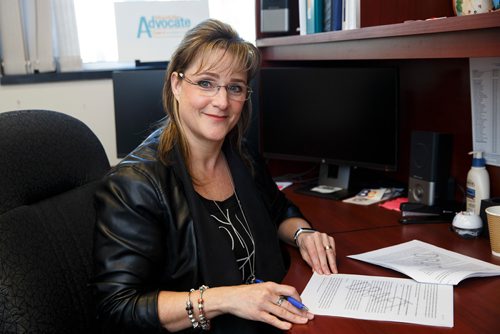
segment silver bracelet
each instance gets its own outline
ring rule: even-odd
[[[294,240],[297,246],[298,247],[299,247],[298,242],[298,237],[303,233],[311,233],[318,232],[314,229],[312,228],[308,228],[302,227],[298,229],[297,230],[294,234]]]
[[[189,319],[191,323],[192,327],[196,329],[199,325],[199,324],[198,320],[197,322],[194,316],[193,308],[190,297],[192,292],[195,290],[193,289],[191,289],[188,293],[188,298],[186,302],[186,309],[188,316]]]

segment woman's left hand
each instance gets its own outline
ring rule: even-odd
[[[299,250],[304,260],[310,265],[314,272],[321,274],[332,274],[338,272],[336,264],[336,252],[334,238],[325,233],[317,232],[312,233],[302,233],[296,240]]]

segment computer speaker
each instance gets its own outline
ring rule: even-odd
[[[449,184],[451,160],[452,143],[452,139],[451,135],[437,132],[413,131],[411,137],[410,162],[408,196],[409,202],[420,203],[431,206],[438,204],[439,202],[449,200]]]

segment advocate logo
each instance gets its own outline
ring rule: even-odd
[[[159,38],[170,37],[173,35],[184,34],[185,30],[189,29],[191,25],[191,19],[177,16],[152,16],[148,19],[144,16],[140,16],[137,34],[137,38],[143,38],[141,37],[152,38]]]

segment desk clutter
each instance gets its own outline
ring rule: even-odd
[[[385,201],[394,198],[401,196],[405,190],[402,188],[375,188],[377,189],[366,188],[359,192],[354,196],[343,200],[343,202],[355,204],[360,205],[368,205]]]
[[[315,228],[331,234],[335,239],[339,275],[325,276],[311,274],[310,266],[303,263],[299,250],[290,247],[291,267],[283,282],[296,287],[301,294],[302,301],[317,317],[307,325],[307,333],[324,333],[335,327],[346,333],[379,333],[396,334],[404,332],[415,334],[441,333],[445,331],[458,334],[473,333],[498,334],[500,286],[499,276],[481,277],[478,266],[471,269],[472,276],[461,277],[459,261],[442,276],[449,282],[456,278],[458,284],[439,284],[419,282],[411,275],[380,265],[376,265],[349,257],[384,250],[389,252],[391,246],[395,254],[393,258],[402,264],[404,256],[412,263],[416,257],[411,255],[417,253],[420,264],[433,269],[435,275],[438,271],[436,257],[441,251],[445,253],[440,261],[465,255],[474,262],[493,268],[494,275],[498,275],[499,257],[492,255],[490,242],[484,234],[474,239],[463,239],[450,229],[455,210],[446,222],[403,224],[398,221],[403,214],[396,210],[383,210],[380,205],[396,201],[407,201],[405,196],[372,205],[357,205],[336,201],[326,200],[316,196],[308,196],[296,191],[294,186],[284,190],[287,196],[296,203]],[[416,294],[426,292],[430,298],[426,302],[430,312],[427,317],[405,317],[404,313],[418,304],[405,304],[410,299],[404,294],[410,291]],[[322,282],[321,289],[306,298],[310,279],[317,277]],[[295,326],[287,333],[292,334],[304,333],[304,326]],[[414,253],[408,249],[422,248],[421,252]],[[339,313],[348,311],[348,306],[352,312],[348,315]],[[500,206],[500,202],[489,203],[493,206]],[[393,317],[391,311],[402,313]],[[443,315],[440,319],[433,318],[436,314]],[[432,248],[429,252],[422,245]],[[440,302],[436,302],[435,296],[439,296]],[[333,296],[336,292],[340,302]],[[406,250],[398,251],[404,245]],[[413,240],[420,241],[405,244]],[[440,251],[433,251],[436,246]],[[399,307],[391,309],[391,305]]]

